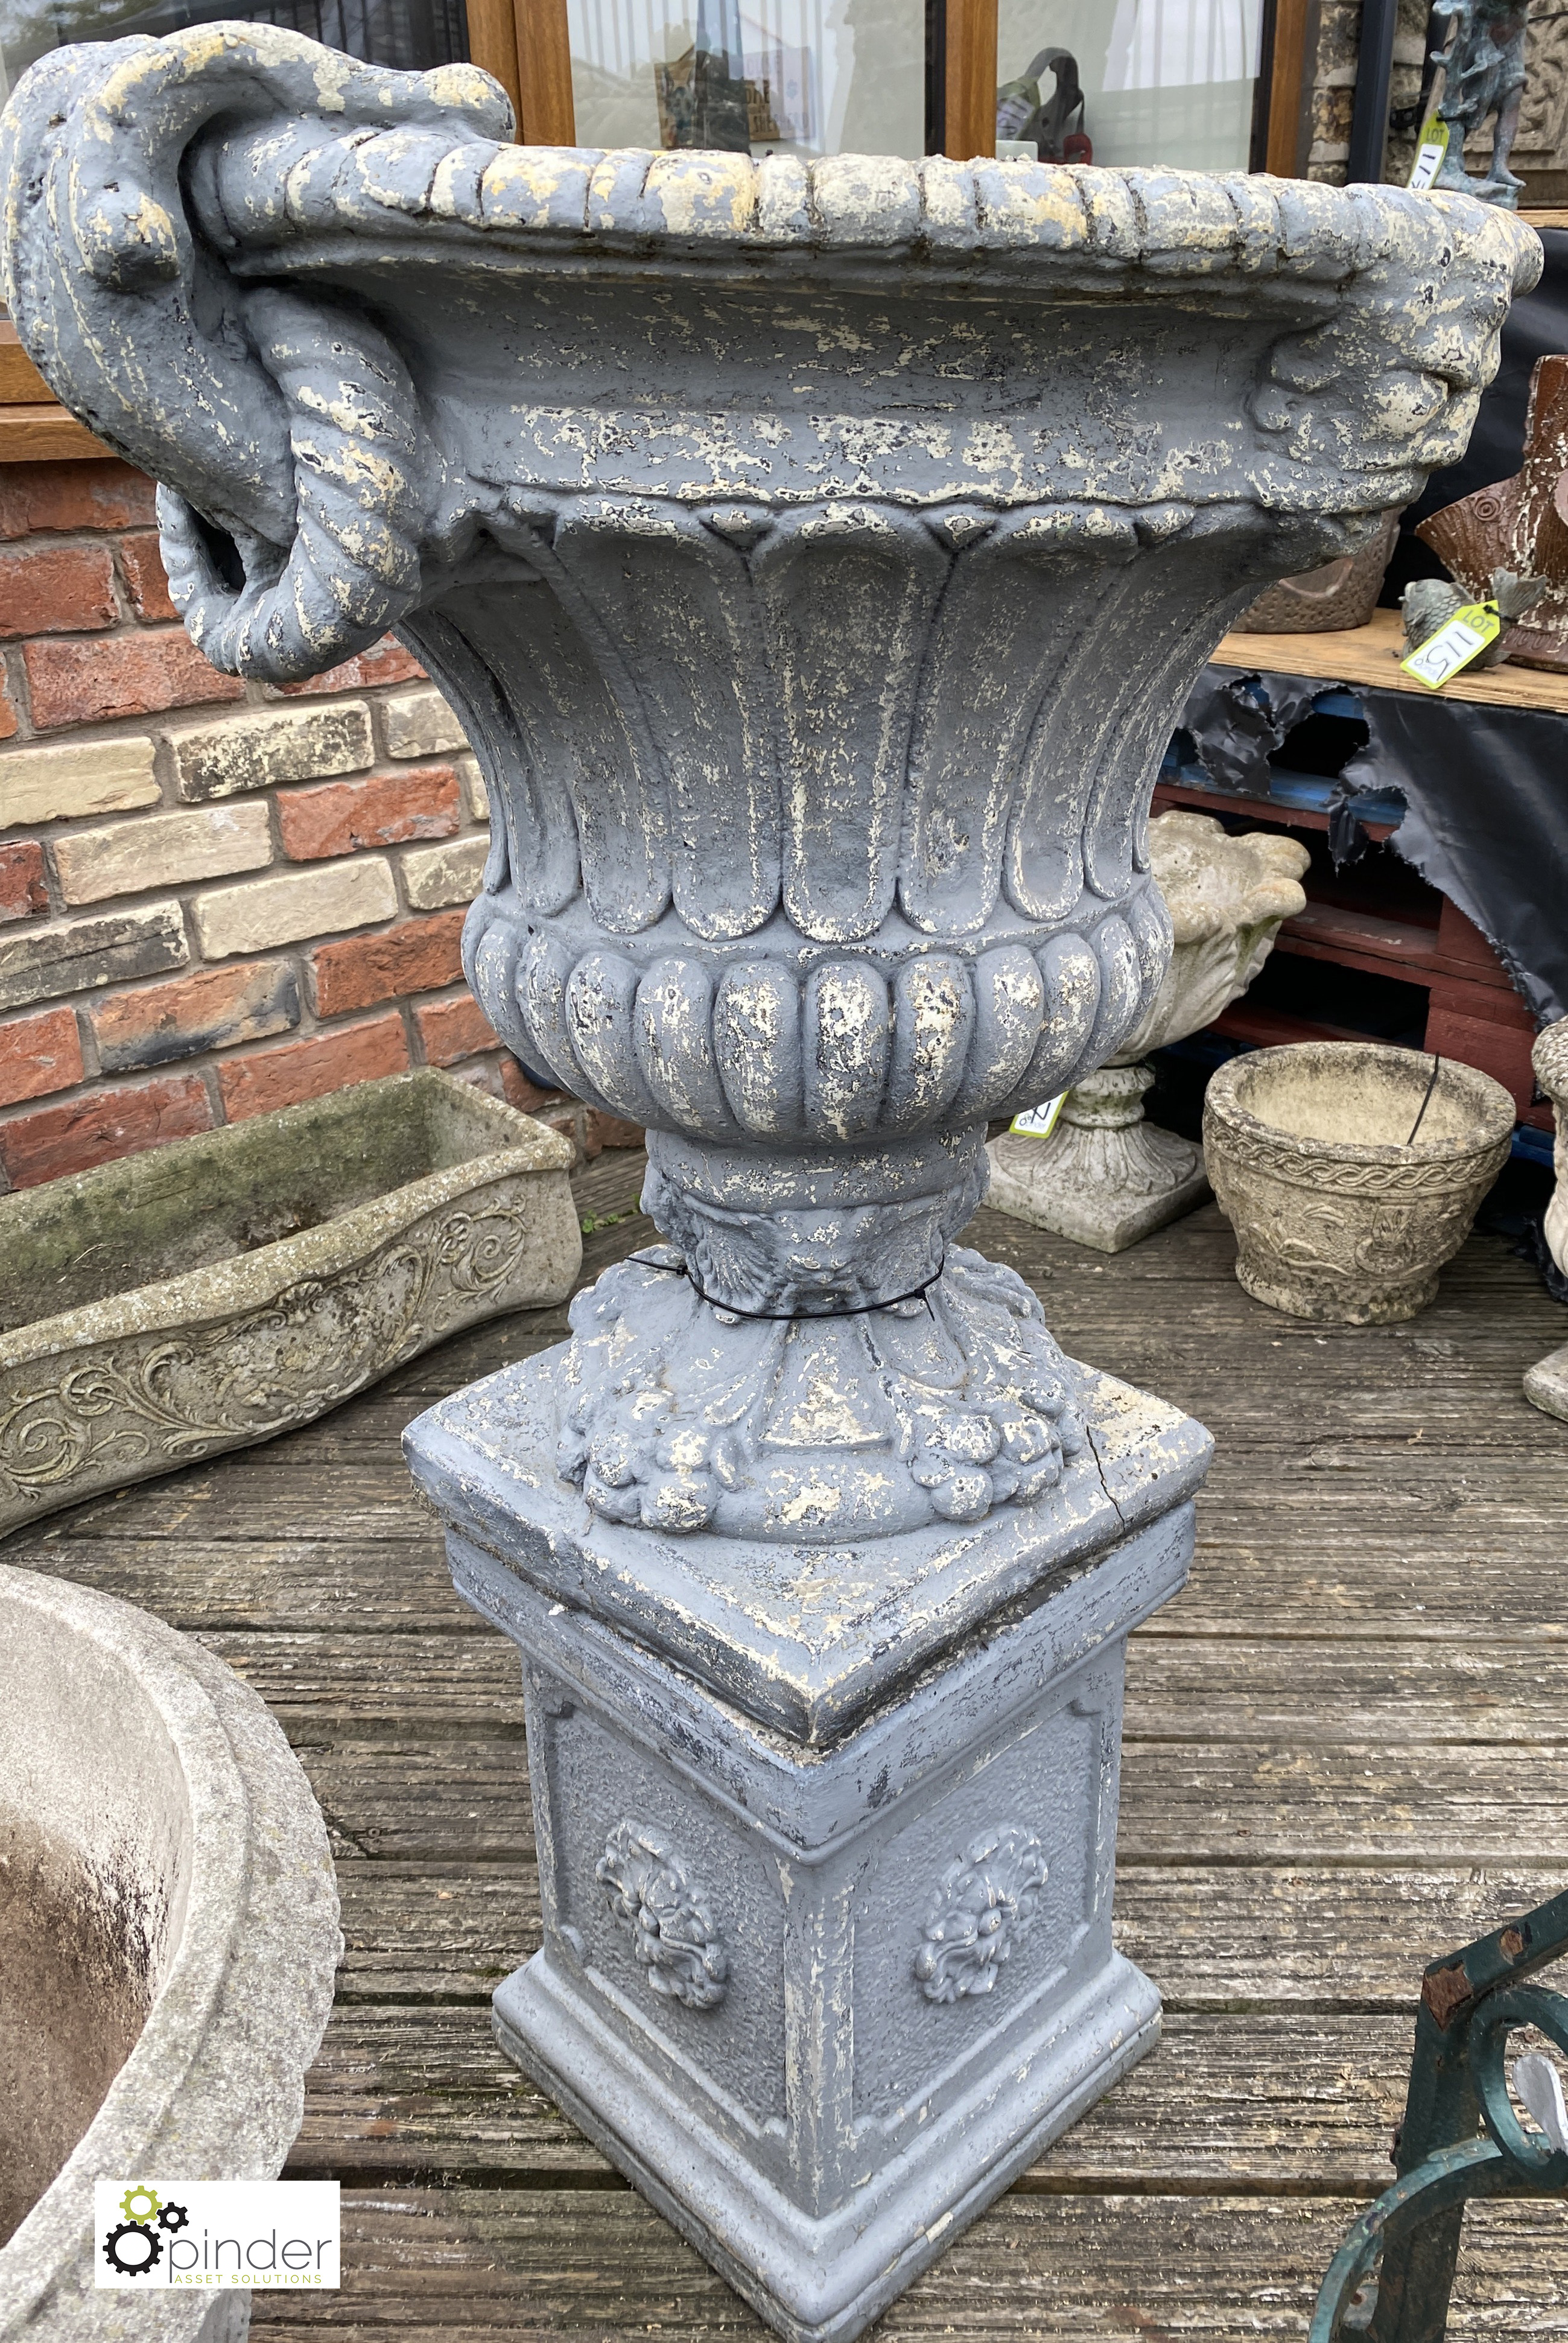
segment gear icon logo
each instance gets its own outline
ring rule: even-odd
[[[110,2232],[104,2245],[105,2258],[119,2275],[131,2278],[149,2275],[163,2258],[163,2241],[156,2230],[140,2222],[126,2221]]]
[[[186,2205],[165,2201],[156,2189],[139,2182],[127,2187],[117,2202],[121,2220],[104,2233],[103,2254],[111,2269],[120,2278],[134,2279],[151,2276],[164,2260],[168,2242],[189,2226],[190,2215]]]

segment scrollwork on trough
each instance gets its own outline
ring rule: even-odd
[[[31,1358],[0,1373],[0,1519],[24,1517],[28,1505],[68,1480],[86,1492],[155,1459],[160,1470],[269,1435],[312,1417],[469,1319],[471,1301],[505,1286],[528,1252],[536,1226],[530,1202],[518,1201],[441,1214],[328,1273],[300,1278],[257,1306],[178,1332],[125,1336],[62,1358]]]

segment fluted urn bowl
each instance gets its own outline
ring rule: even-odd
[[[1039,1502],[1078,1441],[1072,1382],[1026,1288],[955,1243],[983,1189],[985,1121],[1070,1086],[1123,1049],[1156,998],[1171,944],[1143,827],[1154,770],[1192,680],[1228,624],[1270,580],[1353,551],[1464,446],[1511,293],[1538,273],[1539,244],[1513,219],[1465,199],[1150,170],[512,147],[500,91],[467,67],[400,76],[256,25],[57,51],[19,84],[5,118],[9,297],[28,353],[96,433],[162,479],[165,557],[191,633],[221,669],[280,680],[317,671],[396,625],[463,713],[497,809],[493,851],[465,942],[477,997],[526,1065],[649,1131],[648,1206],[669,1242],[580,1300],[562,1376],[559,1466],[601,1514],[657,1528],[834,1539]]]

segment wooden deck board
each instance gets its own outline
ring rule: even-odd
[[[1568,1886],[1568,1864],[1441,1865],[1195,1864],[1125,1865],[1117,1885],[1115,1926],[1120,1947],[1156,1978],[1169,2011],[1266,2012],[1307,2007],[1325,2014],[1362,2011],[1412,2018],[1420,1975],[1412,1948],[1457,1944],[1483,1932],[1499,1912],[1523,1909]],[[495,1984],[538,1934],[535,1867],[527,1858],[477,1866],[462,1862],[343,1859],[338,1866],[347,1951],[338,1987],[341,2006],[487,2005]]]
[[[1410,2015],[1342,2011],[1319,2015],[1167,2011],[1162,2046],[1034,2166],[1027,2185],[1060,2190],[1084,2187],[1158,2193],[1203,2183],[1256,2189],[1342,2194],[1387,2186],[1389,2139],[1402,2106],[1412,2023]],[[288,2166],[297,2177],[380,2180],[386,2185],[528,2185],[543,2173],[612,2170],[498,2048],[483,2005],[347,2006],[335,2013],[316,2073],[305,2127]]]
[[[958,2338],[961,2343],[1295,2343],[1303,2335],[1322,2270],[1361,2205],[1358,2198],[1246,2195],[1212,2190],[1174,2195],[1047,2192],[1018,2187],[959,2239],[874,2329],[879,2343]],[[334,2333],[367,2338],[395,2329],[403,2343],[450,2343],[454,2335],[504,2335],[520,2343],[591,2337],[593,2343],[760,2343],[767,2330],[683,2242],[629,2188],[346,2190],[344,2238],[357,2276],[352,2297],[256,2304],[276,2343]],[[1472,2218],[1449,2334],[1455,2343],[1515,2343],[1568,2333],[1568,2268],[1560,2205],[1484,2207]]]
[[[1527,1634],[1462,1647],[1437,1642],[1413,1647],[1392,1637],[1342,1646],[1309,1639],[1299,1629],[1262,1640],[1209,1632],[1142,1636],[1131,1651],[1126,1728],[1134,1739],[1195,1741],[1309,1734],[1312,1741],[1363,1743],[1370,1705],[1384,1707],[1379,1736],[1387,1743],[1488,1742],[1509,1736],[1533,1747],[1568,1743],[1568,1648],[1533,1649]],[[202,1630],[202,1640],[260,1693],[297,1742],[325,1725],[350,1735],[361,1727],[394,1725],[430,1737],[522,1728],[520,1672],[515,1649],[475,1623],[477,1632],[427,1634]]]
[[[1246,1861],[1405,1864],[1425,1858],[1443,1866],[1487,1865],[1503,1856],[1535,1865],[1568,1860],[1568,1757],[1511,1745],[1325,1745],[1302,1740],[1165,1744],[1129,1738],[1124,1747],[1119,1856],[1123,1863]],[[520,1736],[296,1744],[340,1852],[398,1859],[518,1862],[532,1852],[526,1756]]]
[[[1350,1332],[1296,1324],[1250,1301],[1233,1282],[1230,1232],[1212,1206],[1110,1261],[982,1212],[970,1239],[1030,1275],[1065,1347],[1200,1414],[1218,1437],[1190,1588],[1135,1639],[1130,1667],[1116,1932],[1166,1996],[1161,2048],[1036,2165],[890,2313],[879,2336],[1146,2343],[1151,2338],[1301,2338],[1321,2273],[1359,2201],[1384,2182],[1421,1967],[1433,1954],[1568,1884],[1568,1432],[1523,1402],[1522,1369],[1568,1336],[1568,1321],[1499,1236],[1473,1237],[1432,1309],[1408,1327]],[[451,1593],[436,1524],[403,1471],[397,1435],[431,1398],[564,1335],[562,1308],[472,1331],[291,1438],[81,1508],[9,1541],[4,1558],[105,1587],[198,1634],[273,1704],[323,1802],[337,1854],[348,1951],[291,2169],[344,2180],[347,2283],[339,2296],[256,2303],[276,2343],[397,2330],[412,2343],[470,2336],[754,2338],[759,2323],[495,2048],[487,2016],[492,1986],[538,1939],[537,1890],[516,1655]],[[1568,2242],[1558,2207],[1512,2207],[1472,2219],[1454,2338],[1568,2337]],[[604,1156],[581,1181],[586,1279],[650,1233],[635,1211],[641,1160]]]

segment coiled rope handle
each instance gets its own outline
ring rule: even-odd
[[[280,568],[277,548],[262,538],[211,529],[176,490],[159,488],[156,511],[171,598],[193,640],[215,667],[226,673],[294,681],[315,674],[377,641],[415,602],[419,588],[418,417],[414,386],[390,341],[368,322],[327,313],[296,295],[268,289],[254,292],[246,304],[257,357],[283,396],[286,410],[297,509],[293,539]]]
[[[403,359],[351,298],[253,282],[241,266],[246,236],[224,210],[218,156],[232,142],[256,138],[304,207],[329,193],[345,158],[380,140],[405,141],[427,161],[467,144],[488,153],[511,132],[511,108],[498,87],[468,65],[407,75],[356,63],[283,28],[232,23],[50,52],[20,80],[0,125],[0,183],[7,224],[0,275],[28,352],[57,394],[108,445],[164,484],[159,518],[174,598],[195,641],[219,669],[285,681],[308,678],[372,643],[417,600],[425,511],[442,498],[441,459]]]

